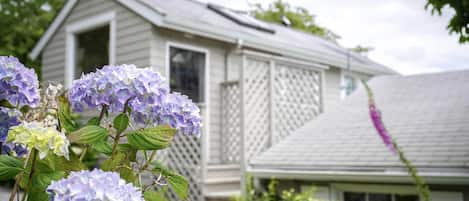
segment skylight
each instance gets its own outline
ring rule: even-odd
[[[207,7],[212,10],[218,13],[243,26],[244,26],[256,29],[262,31],[271,33],[275,33],[275,30],[266,24],[254,18],[246,13],[237,12],[227,8],[212,4],[208,4]]]

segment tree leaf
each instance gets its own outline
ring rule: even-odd
[[[73,132],[69,135],[69,140],[72,142],[83,144],[93,144],[99,142],[105,141],[108,137],[108,133],[106,129],[102,127],[93,125],[87,125]]]
[[[0,155],[0,181],[3,181],[12,179],[23,170],[24,162],[14,157],[6,155]]]
[[[71,132],[77,130],[79,127],[78,123],[74,121],[73,116],[72,118],[70,104],[67,98],[63,95],[62,95],[58,97],[58,119],[61,126],[63,128],[68,132]]]
[[[116,132],[121,133],[127,129],[129,121],[129,118],[127,114],[123,113],[121,113],[114,118],[113,122],[114,128],[118,131]]]
[[[127,137],[129,144],[136,149],[141,150],[158,150],[163,149],[169,146],[177,130],[168,126],[158,126],[158,127],[143,129],[136,131],[128,133]]]

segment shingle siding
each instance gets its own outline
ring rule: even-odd
[[[65,31],[66,25],[80,20],[107,12],[116,11],[116,64],[134,64],[140,67],[150,66],[150,41],[152,38],[152,34],[151,30],[153,25],[146,21],[133,12],[114,1],[108,0],[87,0],[85,1],[78,1],[72,11],[46,46],[42,52],[43,80],[64,81],[65,51],[65,38],[66,33]]]

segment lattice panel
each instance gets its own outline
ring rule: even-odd
[[[168,167],[177,172],[183,176],[188,180],[190,186],[189,191],[189,196],[187,200],[194,201],[203,201],[202,186],[202,174],[201,165],[202,161],[201,148],[201,140],[203,139],[193,136],[187,136],[179,133],[175,135],[170,148],[164,151],[164,157]],[[174,193],[170,193],[171,200],[179,200]]]
[[[279,64],[277,64],[274,71],[274,122],[273,143],[278,142],[295,130],[303,126],[307,122],[311,120],[319,114],[321,106],[320,98],[321,90],[320,92],[321,80],[319,72],[310,69],[300,68]]]
[[[241,149],[240,147],[242,135],[241,134],[241,112],[240,108],[241,104],[240,91],[239,82],[235,81],[228,82],[222,83],[222,90],[221,94],[222,100],[222,146],[222,161],[227,164],[232,163],[239,163],[241,154]]]
[[[246,63],[244,76],[245,104],[245,139],[246,159],[249,159],[253,156],[264,151],[268,147],[270,138],[270,100],[269,87],[270,89],[269,80],[269,69],[270,67],[269,62],[252,58],[247,58]]]

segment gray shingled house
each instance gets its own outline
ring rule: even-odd
[[[244,172],[246,161],[265,150],[322,112],[334,108],[341,99],[355,89],[358,79],[367,79],[376,75],[396,74],[391,70],[367,58],[351,52],[335,43],[282,25],[270,24],[255,19],[246,14],[215,5],[186,0],[69,0],[31,52],[30,57],[42,59],[43,80],[61,81],[69,86],[72,80],[105,64],[134,64],[140,67],[150,66],[170,79],[170,89],[188,94],[201,108],[204,124],[202,138],[177,137],[166,157],[170,166],[189,178],[191,185],[190,200],[227,197],[240,190],[240,173]]]
[[[418,197],[405,168],[385,146],[373,127],[368,111],[366,93],[362,86],[357,91],[347,98],[336,107],[330,109],[263,153],[253,158],[250,162],[249,171],[257,178],[264,179],[274,177],[280,180],[281,188],[292,188],[301,189],[313,185],[318,186],[318,195],[322,200],[341,201],[416,201]],[[432,192],[432,201],[469,201],[469,71],[452,72],[411,76],[386,76],[374,78],[369,83],[374,92],[377,106],[381,109],[384,121],[388,129],[428,183]]]

